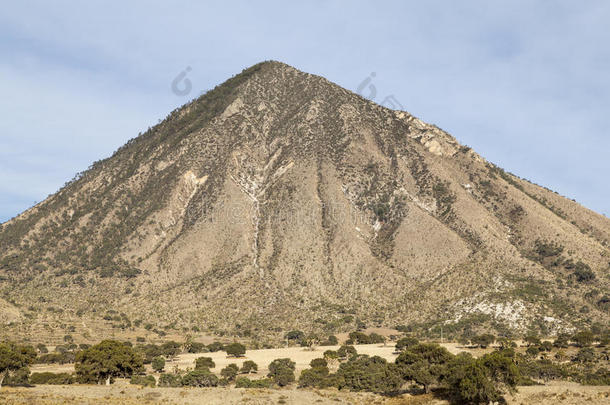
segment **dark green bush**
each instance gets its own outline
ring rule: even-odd
[[[151,375],[144,376],[140,375],[133,375],[130,380],[130,384],[143,386],[144,387],[154,387],[156,386],[156,382],[155,378]]]
[[[66,373],[61,373],[43,372],[41,373],[32,373],[30,377],[30,383],[35,384],[65,385],[73,384],[75,379],[72,374]]]

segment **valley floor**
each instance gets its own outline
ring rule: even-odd
[[[97,404],[112,405],[161,404],[181,405],[270,404],[293,404],[298,405],[321,404],[353,404],[416,405],[433,404],[444,405],[449,403],[429,395],[414,396],[406,395],[390,398],[367,393],[342,392],[335,390],[306,390],[293,388],[275,390],[224,388],[141,388],[131,385],[126,381],[119,381],[110,387],[85,385],[61,386],[40,385],[32,388],[21,388],[3,387],[0,391],[0,402],[4,405],[54,405],[73,404],[92,405]],[[546,386],[519,387],[519,392],[513,397],[507,397],[508,405],[532,405],[536,404],[549,405],[573,405],[585,403],[591,405],[605,405],[610,403],[610,387],[606,386],[597,387],[576,385],[571,383],[554,383]]]

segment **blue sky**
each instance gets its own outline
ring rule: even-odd
[[[90,1],[21,1],[4,4],[0,19],[0,179],[0,221],[4,221],[45,198],[93,161],[109,156],[115,149],[202,91],[210,88],[245,68],[265,59],[279,60],[354,90],[374,71],[375,102],[392,95],[409,112],[448,131],[458,139],[503,168],[574,199],[592,209],[610,216],[610,45],[610,1],[316,1],[293,3],[282,1],[157,2],[153,1],[109,2]],[[188,67],[192,90],[187,96],[175,95],[170,88],[174,78]]]

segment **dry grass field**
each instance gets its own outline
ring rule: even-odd
[[[118,380],[116,384],[108,387],[84,385],[64,386],[41,385],[31,388],[17,388],[3,387],[0,393],[0,404],[5,405],[54,405],[59,404],[100,405],[173,404],[180,405],[271,404],[293,404],[298,405],[321,404],[355,404],[360,405],[376,404],[401,405],[448,404],[448,402],[429,395],[411,396],[407,394],[396,397],[385,397],[368,393],[341,392],[336,390],[309,390],[292,388],[275,390],[261,389],[215,388],[142,388],[131,385],[125,380]],[[603,405],[610,403],[610,387],[589,387],[566,383],[543,386],[527,387],[519,387],[519,392],[513,397],[507,396],[508,405],[574,405],[578,404]]]

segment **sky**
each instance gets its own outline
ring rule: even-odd
[[[317,74],[375,101],[390,103],[442,128],[501,168],[569,197],[596,211],[610,216],[610,28],[610,1],[507,1],[273,1],[129,1],[33,1],[5,2],[0,18],[0,162],[0,222],[6,221],[53,193],[76,174],[159,121],[176,108],[247,67],[264,60],[278,60],[310,73]]]

